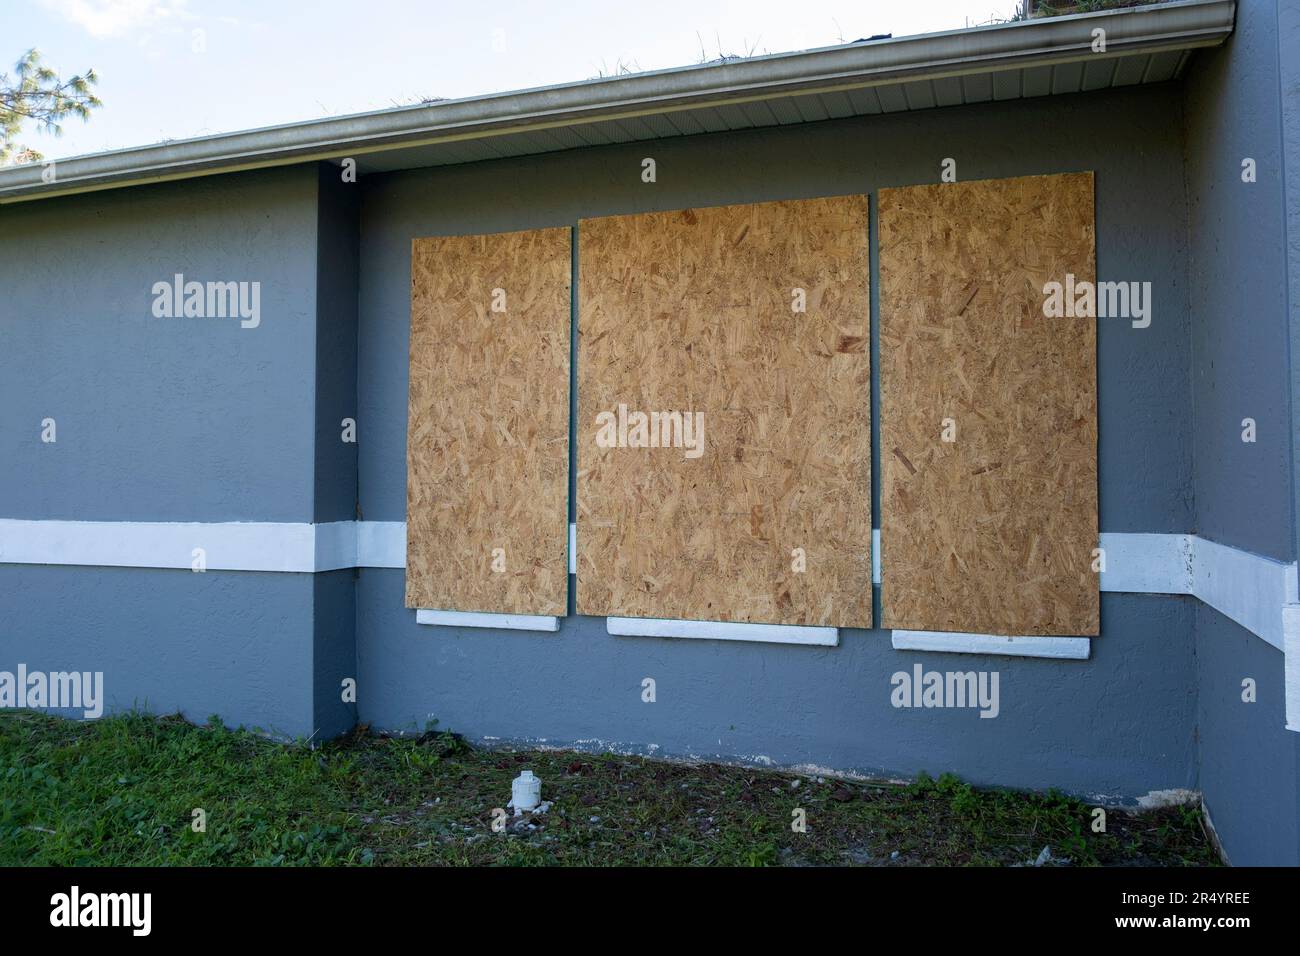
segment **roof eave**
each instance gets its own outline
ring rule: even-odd
[[[912,79],[932,79],[1169,50],[1185,50],[1220,45],[1232,31],[1235,0],[1185,0],[1175,3],[1034,20],[666,70],[277,126],[57,160],[52,176],[43,163],[0,169],[0,203],[309,161],[334,159],[386,150],[779,97],[868,87]],[[1105,28],[1106,53],[1093,53],[1094,29]]]

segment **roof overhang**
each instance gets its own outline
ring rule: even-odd
[[[1170,80],[1179,76],[1192,50],[1221,45],[1233,30],[1234,0],[1183,0],[1141,7],[1023,21],[599,79],[542,88],[452,100],[158,144],[57,160],[51,176],[44,163],[0,169],[0,203],[311,161],[355,158],[362,174],[418,166],[445,165],[622,142],[1084,91]],[[1093,52],[1096,28],[1105,30],[1105,52]]]

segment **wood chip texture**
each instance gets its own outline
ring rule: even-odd
[[[413,240],[408,441],[406,606],[431,609],[563,616],[567,609],[568,442],[570,387],[571,229],[554,228],[497,234],[425,238]]]
[[[879,204],[882,622],[886,628],[1020,635],[1097,635],[1099,627],[1098,578],[1091,568],[1098,540],[1097,471],[1096,318],[1045,318],[1043,289],[1049,281],[1095,282],[1093,175],[1079,173],[881,190]],[[955,441],[944,441],[945,419],[955,428]]]
[[[871,627],[870,374],[868,214],[865,196],[850,196],[685,210],[584,220],[579,223],[577,606],[582,614],[798,625]],[[602,447],[597,440],[601,412],[617,416],[620,404],[628,411],[702,413],[704,441],[697,458],[682,447]],[[795,311],[798,288],[806,295],[806,311]]]

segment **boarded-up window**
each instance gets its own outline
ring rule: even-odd
[[[583,220],[579,225],[578,476],[578,609],[583,614],[767,623],[870,627],[871,605],[869,268],[867,199],[853,196]]]
[[[559,228],[499,234],[415,239],[412,248],[412,269],[407,509],[407,606],[433,609],[563,616],[567,603],[567,514],[570,328],[570,229]]]
[[[1096,319],[1089,317],[1045,317],[1046,284],[1095,283],[1093,176],[1082,173],[882,190],[880,197],[880,351],[882,616],[884,627],[1020,635],[1095,635],[1098,631],[1098,579],[1091,566],[1097,541]]]

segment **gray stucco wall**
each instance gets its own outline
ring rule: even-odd
[[[1058,788],[1128,800],[1154,789],[1190,786],[1195,777],[1193,611],[1184,598],[1106,594],[1092,661],[1072,663],[895,652],[885,631],[845,631],[838,649],[609,637],[601,619],[570,616],[556,635],[422,627],[403,606],[402,571],[369,569],[360,572],[357,596],[359,715],[376,727],[420,730],[428,719],[477,737],[786,763],[805,761],[869,773],[955,770],[973,781]],[[410,241],[412,237],[575,224],[580,217],[781,198],[870,192],[883,187],[937,181],[942,158],[953,156],[963,179],[1095,169],[1099,277],[1153,282],[1156,311],[1150,328],[1139,331],[1120,319],[1103,322],[1099,332],[1101,526],[1104,531],[1185,532],[1192,521],[1185,209],[1182,179],[1181,89],[1168,87],[830,122],[803,127],[707,136],[371,177],[362,182],[359,383],[365,440],[360,445],[360,501],[366,519],[404,521]],[[1003,714],[991,721],[971,712],[900,710],[890,706],[890,675],[919,661],[928,669],[999,671]],[[650,154],[657,160],[658,183],[641,183],[640,160]],[[658,703],[641,703],[640,680],[657,680]]]
[[[339,442],[341,410],[355,408],[355,204],[329,190],[316,167],[299,167],[128,189],[0,208],[0,517],[110,521],[276,521],[351,520],[355,510],[355,446]],[[350,727],[356,711],[338,698],[339,681],[355,671],[353,571],[322,575],[0,565],[0,669],[103,671],[110,710],[140,706],[201,721],[213,714],[287,737],[337,733]],[[153,313],[153,284],[180,273],[188,280],[261,282],[260,325],[242,329],[237,318],[157,318]],[[57,443],[41,442],[41,421],[48,416],[57,422]]]
[[[357,433],[351,441],[344,441],[343,419],[357,419],[357,317],[359,220],[359,187],[343,181],[340,170],[329,163],[317,166],[319,222],[317,235],[315,387],[315,523],[357,520]],[[349,569],[314,575],[314,640],[312,668],[314,684],[314,715],[310,727],[319,739],[327,739],[350,729],[356,722],[356,704],[343,699],[341,681],[356,676],[355,611],[355,570]]]
[[[1105,595],[1102,608],[1106,638],[1096,642],[1092,661],[1072,662],[892,651],[887,631],[843,630],[840,648],[759,645],[732,642],[610,637],[601,618],[569,616],[556,634],[421,626],[403,607],[403,571],[367,569],[360,574],[357,599],[361,720],[392,730],[423,730],[429,720],[472,737],[638,753],[808,765],[880,776],[952,771],[975,783],[1042,788],[1053,786],[1109,802],[1129,800],[1152,789],[1191,787],[1194,777],[1193,611],[1188,599],[1135,595]],[[893,709],[890,675],[920,662],[926,670],[998,671],[1001,711],[996,719],[981,719],[975,710]],[[656,703],[641,702],[642,679],[656,680]]]
[[[349,521],[357,519],[357,443],[343,441],[343,419],[356,419],[357,302],[358,298],[359,186],[343,181],[339,169],[330,163],[317,166],[319,223],[316,235],[316,341],[314,398],[315,404],[315,499],[313,517],[314,522]]]
[[[312,652],[309,675],[313,692],[311,719],[303,733],[325,741],[349,730],[357,723],[357,704],[343,695],[343,680],[357,678],[357,661],[355,637],[356,613],[355,569],[343,570],[302,576],[312,580]]]
[[[1186,161],[1193,362],[1190,397],[1195,419],[1193,450],[1197,533],[1216,541],[1286,561],[1293,560],[1290,418],[1286,276],[1287,272],[1281,143],[1276,8],[1272,0],[1247,0],[1239,5],[1235,31],[1222,49],[1204,52],[1188,78],[1186,93]],[[1242,182],[1242,160],[1248,157],[1257,161],[1257,183]],[[1242,419],[1250,417],[1257,423],[1257,442],[1242,442]]]
[[[1297,52],[1278,28],[1278,6],[1271,0],[1247,0],[1239,4],[1235,32],[1223,49],[1202,54],[1186,85],[1185,163],[1189,214],[1192,351],[1191,403],[1195,425],[1193,441],[1196,529],[1204,537],[1286,561],[1295,559],[1292,405],[1287,276],[1300,262],[1294,252],[1288,262],[1287,163],[1297,160],[1283,151],[1280,53],[1286,49],[1294,87]],[[1233,863],[1300,865],[1297,824],[1300,814],[1296,777],[1300,736],[1284,729],[1283,654],[1210,608],[1201,605],[1197,615],[1199,788]],[[1257,421],[1257,443],[1241,442],[1243,417]],[[1256,159],[1257,183],[1242,182],[1242,159]],[[1258,702],[1242,701],[1242,680],[1257,681]],[[1295,103],[1286,107],[1294,127]]]
[[[106,713],[137,708],[160,714],[179,713],[200,724],[216,713],[230,726],[244,724],[281,737],[307,736],[313,727],[313,644],[312,575],[246,572],[0,565],[0,669],[12,672],[20,662],[31,670],[103,672]]]
[[[1278,28],[1279,82],[1282,111],[1282,137],[1288,261],[1288,295],[1291,367],[1292,478],[1300,477],[1300,360],[1300,305],[1300,0],[1283,0],[1279,4]],[[1293,513],[1296,517],[1296,554],[1300,555],[1300,481],[1293,481]]]
[[[5,394],[0,406],[0,518],[162,521],[312,521],[314,359],[309,344],[315,309],[316,172],[311,168],[293,168],[111,191],[0,207],[0,372]],[[191,281],[261,281],[261,325],[242,329],[237,319],[156,318],[152,312],[154,282],[170,281],[176,272]],[[41,421],[49,417],[57,422],[57,443],[41,442]]]
[[[1197,602],[1196,679],[1198,690],[1198,783],[1215,827],[1232,863],[1240,865],[1300,865],[1300,792],[1296,775],[1300,768],[1300,736],[1284,729],[1284,682],[1282,653],[1204,604]],[[1257,703],[1243,703],[1243,678],[1256,680]]]

